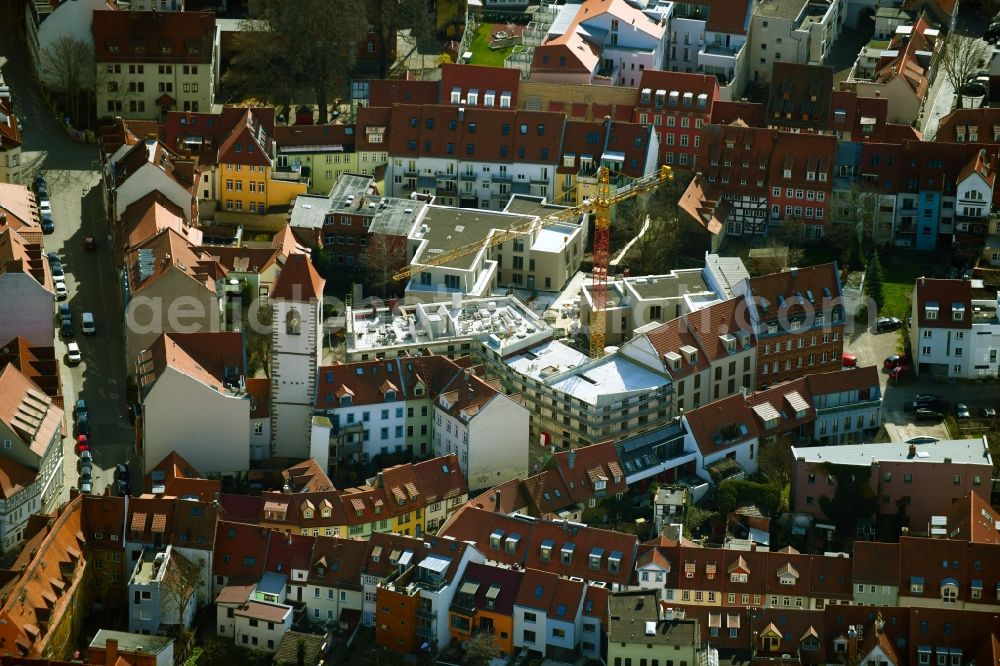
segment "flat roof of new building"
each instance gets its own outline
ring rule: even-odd
[[[982,438],[959,440],[943,440],[928,444],[917,444],[911,454],[911,444],[903,442],[860,444],[850,445],[792,448],[793,457],[808,463],[826,463],[868,467],[874,462],[897,462],[904,461],[941,464],[948,460],[954,464],[978,464],[993,465],[987,446]]]
[[[664,376],[652,372],[620,356],[613,354],[592,363],[590,357],[562,342],[555,340],[549,340],[504,361],[511,369],[527,377],[545,382],[560,391],[590,404],[599,405],[601,396],[613,396],[631,392],[655,390],[669,384],[669,380]]]
[[[415,237],[426,242],[423,248],[413,259],[411,265],[420,265],[425,258],[429,260],[437,255],[478,240],[485,240],[493,229],[507,229],[516,224],[531,222],[531,217],[478,209],[467,209],[439,206],[430,206],[423,218],[420,229],[415,230]],[[468,270],[473,268],[477,252],[454,260],[443,266]]]
[[[355,307],[348,311],[348,354],[413,347],[417,349],[466,340],[479,340],[498,352],[521,346],[529,346],[553,335],[552,329],[540,316],[514,295],[480,299],[454,299],[450,301],[404,305],[395,312],[362,306]]]
[[[309,228],[322,228],[328,215],[343,213],[370,217],[369,232],[375,234],[406,236],[427,204],[417,200],[380,196],[370,193],[373,177],[355,174],[343,174],[338,179],[327,196],[306,194],[297,197],[292,207],[291,220],[292,227]]]
[[[627,282],[642,299],[655,299],[676,298],[690,294],[700,294],[712,291],[707,284],[700,269],[692,269],[675,272],[671,274],[655,276],[644,276],[627,278]]]
[[[555,224],[551,226],[538,231],[535,239],[530,248],[533,252],[557,253],[561,252],[566,245],[569,239],[573,234],[578,233],[580,228],[567,224]]]
[[[808,0],[767,0],[758,4],[754,7],[754,14],[766,17],[782,18],[791,20],[797,18],[805,5],[809,4]]]
[[[542,198],[528,195],[524,195],[514,194],[504,208],[505,212],[521,215],[544,216],[564,210],[567,207],[548,202]]]
[[[99,629],[89,646],[91,648],[105,648],[108,640],[117,640],[119,652],[143,652],[157,654],[173,643],[173,639],[164,636],[148,635],[127,632]]]
[[[659,620],[659,605],[655,593],[645,592],[629,592],[609,595],[608,642],[652,644],[671,646],[697,647],[700,639],[697,622],[693,620]]]

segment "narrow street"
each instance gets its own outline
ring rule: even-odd
[[[2,71],[14,95],[15,113],[22,119],[24,140],[23,160],[26,165],[26,180],[32,181],[39,171],[45,175],[51,197],[55,232],[45,237],[45,251],[57,251],[63,263],[76,332],[75,339],[81,347],[84,362],[73,368],[65,364],[66,345],[59,337],[55,338],[56,355],[62,360],[62,385],[66,408],[68,432],[72,436],[72,408],[78,398],[86,400],[91,417],[91,442],[94,461],[94,493],[103,492],[105,484],[114,483],[114,463],[130,460],[133,455],[133,429],[126,418],[124,348],[117,282],[113,272],[99,171],[99,154],[97,146],[72,140],[41,94],[16,24],[4,19],[0,24],[0,57],[7,59]],[[70,488],[78,483],[77,456],[73,449],[73,437],[66,437],[64,499],[68,498]],[[93,312],[98,332],[93,336],[83,336],[79,329],[81,312]],[[83,238],[94,235],[98,243],[98,253],[84,253]]]

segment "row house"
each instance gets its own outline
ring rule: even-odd
[[[796,512],[827,516],[825,506],[833,497],[837,484],[837,476],[831,469],[859,468],[868,474],[868,486],[878,502],[878,513],[901,515],[913,532],[931,532],[927,527],[942,508],[942,494],[949,492],[954,501],[972,491],[988,500],[989,494],[988,483],[993,465],[984,439],[937,441],[931,446],[902,443],[893,443],[875,447],[874,454],[870,445],[858,444],[818,448],[792,448],[793,464],[790,504]],[[913,490],[931,486],[938,491],[932,497]]]
[[[719,81],[720,99],[732,101],[740,99],[748,82],[752,56],[749,44],[754,3],[742,0],[734,4],[725,0],[703,0],[699,2],[676,3],[670,16],[665,68],[675,72],[698,73],[716,77]]]
[[[932,375],[970,379],[996,376],[998,372],[997,358],[1000,330],[998,319],[999,296],[993,296],[993,292],[975,288],[969,280],[943,279],[929,279],[920,277],[917,281],[912,298],[912,307],[916,322],[910,333],[912,348],[916,357],[914,365],[916,373],[926,372]]]
[[[109,208],[113,210],[115,220],[119,220],[128,206],[153,191],[157,191],[182,210],[185,220],[191,222],[199,218],[198,191],[202,175],[193,161],[169,149],[165,144],[154,138],[136,138],[133,143],[126,142],[106,157],[104,165],[106,187],[110,201]]]
[[[513,647],[541,654],[547,658],[568,661],[575,659],[578,654],[577,648],[582,636],[582,614],[585,592],[588,586],[581,580],[564,578],[545,570],[526,567],[513,606]]]
[[[26,226],[17,231],[13,216],[5,211],[18,208],[17,201],[13,197],[5,201],[0,198],[0,219],[8,223],[0,228],[0,340],[10,340],[16,337],[23,338],[35,345],[52,346],[52,319],[55,303],[54,285],[49,263],[44,255],[40,235],[29,241],[34,235]],[[27,189],[22,186],[7,185],[11,188]],[[0,197],[5,193],[0,188]]]
[[[279,165],[279,150],[276,141],[275,111],[273,107],[242,107],[224,106],[219,113],[173,111],[165,115],[164,141],[171,149],[197,162],[203,173],[197,192],[199,198],[219,212],[265,214],[287,212],[295,197],[306,192],[310,177],[301,171]]]
[[[836,263],[831,263],[749,278],[733,288],[734,293],[745,296],[750,328],[757,341],[756,378],[758,385],[771,384],[799,377],[804,367],[816,372],[840,369],[843,351],[844,310],[839,272]]]
[[[388,193],[384,181],[384,174],[385,168],[388,163],[388,134],[392,112],[391,108],[371,106],[358,108],[356,116],[355,150],[357,157],[357,173],[375,177],[379,191]]]
[[[771,223],[785,222],[802,228],[807,238],[821,239],[829,227],[833,182],[833,168],[838,144],[833,136],[779,133],[771,157],[771,173],[768,179],[771,191],[768,200]]]
[[[314,414],[325,420],[313,422],[313,449],[327,453],[321,464],[327,459],[338,465],[353,461],[367,462],[378,456],[406,452],[423,456],[430,454],[439,456],[456,455],[471,488],[480,489],[526,474],[529,413],[526,409],[469,370],[464,370],[444,356],[431,355],[419,358],[363,362],[321,367]]]
[[[485,632],[493,636],[502,654],[511,655],[514,651],[514,611],[519,589],[526,574],[517,570],[476,563],[469,563],[450,608],[451,637],[460,642],[469,639],[474,633]]]
[[[13,106],[9,92],[0,91],[0,183],[22,183],[23,176],[21,122],[13,111]],[[3,86],[3,80],[2,73],[0,73],[0,86]]]
[[[134,118],[164,120],[170,111],[210,111],[219,77],[219,48],[220,36],[214,14],[210,12],[161,12],[151,11],[93,11],[92,32],[95,58],[96,110],[98,117],[128,116]]]
[[[446,63],[441,66],[441,80],[437,91],[437,99],[421,101],[395,98],[392,103],[447,104],[469,108],[520,109],[518,91],[521,84],[520,77],[516,70],[505,67],[486,67]],[[377,104],[373,97],[372,105],[392,106],[383,102]],[[418,81],[410,85],[419,85]]]
[[[42,478],[36,471],[5,457],[0,459],[0,513],[0,552],[9,553],[23,541],[26,525],[31,515],[41,512],[41,504]]]
[[[95,591],[91,601],[94,610],[99,612],[117,609],[128,601],[126,595],[128,575],[131,571],[131,564],[126,570],[125,535],[127,509],[126,498],[109,495],[82,495],[81,529],[85,536],[90,556],[94,564],[93,578]]]
[[[343,174],[358,172],[357,154],[355,147],[355,125],[328,124],[324,125],[274,125],[274,139],[276,146],[276,156],[273,173],[280,177],[290,177],[295,174],[308,179],[308,193],[324,194],[330,192]]]
[[[138,248],[154,237],[168,229],[172,230],[191,246],[201,246],[204,239],[203,232],[197,225],[197,219],[193,224],[185,216],[185,211],[159,190],[154,189],[127,205],[122,213],[113,239],[114,245],[112,249],[114,265],[120,271],[125,264],[125,258],[129,251]]]
[[[64,410],[32,381],[18,370],[15,364],[7,364],[0,372],[0,391],[7,397],[0,413],[0,437],[3,441],[5,458],[12,463],[28,470],[37,477],[40,512],[49,513],[59,504],[64,482],[63,437]],[[19,527],[29,515],[25,512],[18,520],[15,536],[18,540],[25,537],[25,531]],[[33,493],[26,493],[23,498],[27,500]]]
[[[467,500],[468,490],[454,455],[386,468],[362,486],[342,490],[265,492],[262,496],[251,499],[233,495],[223,495],[220,501],[228,515],[240,514],[240,520],[284,533],[318,536],[361,537],[388,532],[419,535],[433,532]]]
[[[502,210],[512,194],[524,194],[548,198],[555,195],[555,169],[558,163],[565,118],[561,113],[444,105],[419,106],[398,104],[392,110],[388,142],[389,161],[386,173],[385,192],[390,196],[405,197],[414,192],[434,196],[440,205]]]
[[[750,57],[754,83],[777,80],[777,67],[789,64],[810,64],[819,65],[825,62],[831,53],[833,44],[840,35],[847,15],[848,2],[844,0],[828,0],[821,2],[800,0],[793,2],[773,5],[761,4],[754,7],[751,29]]]
[[[719,81],[716,75],[652,70],[642,72],[639,83],[640,93],[631,119],[643,125],[653,125],[660,137],[659,163],[684,168],[698,167],[697,156],[701,140],[701,129],[712,122],[712,110],[720,95]]]
[[[127,590],[129,602],[128,623],[130,633],[156,634],[190,629],[198,602],[194,594],[184,599],[183,592],[173,593],[170,586],[186,586],[185,580],[195,566],[185,557],[176,552],[169,545],[162,549],[144,549],[129,578]]]
[[[186,460],[175,451],[171,451],[162,461],[153,467],[143,480],[143,493],[168,497],[196,498],[203,502],[217,501],[221,490],[221,479],[207,479]]]
[[[401,561],[405,566],[424,546],[422,540],[404,535],[381,533],[373,533],[367,542],[368,546],[360,567],[360,578],[363,591],[362,626],[375,627],[377,591],[380,582],[395,571]]]
[[[721,257],[716,254],[706,254],[704,269],[676,269],[667,274],[636,276],[628,276],[613,280],[608,284],[609,302],[606,306],[606,341],[612,345],[622,345],[635,337],[637,329],[645,329],[646,325],[663,323],[714,305],[719,301],[732,298],[730,287],[749,275],[741,259],[732,257]],[[593,289],[583,288],[582,293],[580,321],[589,322],[593,311]]]
[[[520,514],[509,516],[467,505],[444,525],[440,534],[474,544],[489,562],[501,565],[540,569],[562,577],[582,579],[612,589],[620,589],[630,583],[636,555],[637,543],[634,535],[598,529],[563,519],[548,520],[536,519]],[[594,484],[601,480],[595,476]]]
[[[310,239],[313,246],[329,250],[336,266],[352,270],[362,270],[370,259],[392,271],[405,267],[406,255],[406,238],[411,229],[422,220],[428,208],[427,203],[408,198],[386,197],[378,196],[375,178],[354,173],[342,173],[325,195],[313,194],[300,195],[294,200],[289,221],[292,230]]]
[[[663,662],[668,664],[676,660],[682,663],[696,663],[702,658],[701,639],[698,621],[684,617],[684,613],[662,607],[655,592],[624,592],[611,595],[609,601],[607,663],[616,665],[647,662],[659,666],[660,660],[656,657],[649,659],[647,655],[655,654],[671,657]],[[644,628],[640,634],[639,627]]]
[[[542,44],[535,48],[531,64],[530,78],[534,80],[567,83],[593,83],[603,85],[635,87],[645,69],[663,69],[667,58],[668,29],[663,21],[649,16],[623,0],[586,0],[579,4],[570,4],[561,8]]]
[[[424,540],[425,548],[421,548],[408,559],[398,559],[393,572],[379,583],[376,592],[376,644],[394,652],[407,653],[415,651],[424,643],[428,643],[432,652],[450,643],[451,630],[450,611],[458,591],[458,585],[471,563],[484,563],[484,557],[473,545],[447,537]]]

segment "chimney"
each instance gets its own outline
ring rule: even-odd
[[[576,452],[571,449],[567,455],[567,465],[570,470],[574,469]]]
[[[916,455],[916,445],[914,444],[909,444],[908,458],[914,458]]]
[[[501,499],[502,493],[500,489],[496,489],[494,493],[494,512],[500,512],[501,508]]]
[[[105,663],[110,664],[114,664],[117,662],[118,654],[118,640],[109,638],[106,640],[105,657]]]

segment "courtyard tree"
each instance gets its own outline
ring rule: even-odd
[[[96,67],[93,48],[87,43],[69,36],[61,36],[43,50],[40,55],[40,77],[45,87],[63,96],[73,123],[79,124],[81,115],[80,102],[93,88]]]
[[[465,656],[464,663],[476,666],[487,666],[492,660],[501,656],[501,650],[493,633],[489,631],[478,631],[470,638],[464,642]]]
[[[176,550],[172,550],[162,581],[161,589],[164,600],[172,611],[176,611],[178,620],[177,629],[179,635],[183,635],[186,630],[185,623],[185,611],[201,585],[204,565],[193,561]]]
[[[952,32],[944,42],[938,60],[938,68],[944,75],[958,97],[958,108],[962,108],[963,96],[961,90],[964,84],[989,61],[991,49],[984,41]]]
[[[876,310],[875,317],[881,312],[885,304],[884,285],[884,275],[880,260],[877,252],[872,255],[867,265],[866,269],[864,285],[864,293],[875,306]]]
[[[430,39],[434,33],[434,14],[428,11],[426,0],[366,0],[367,20],[371,28],[378,37],[380,43],[375,47],[379,49],[379,78],[388,78],[395,54],[395,44],[397,31],[409,28],[418,45]]]

